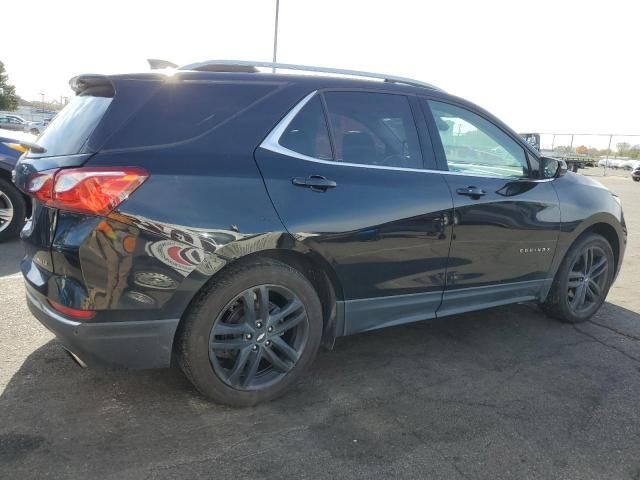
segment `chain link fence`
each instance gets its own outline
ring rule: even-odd
[[[614,175],[625,176],[630,174],[631,170],[640,165],[640,134],[590,134],[568,133],[540,133],[540,151],[549,155],[558,156],[581,164],[581,173],[589,175]]]

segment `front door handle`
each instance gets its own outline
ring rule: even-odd
[[[482,196],[487,194],[487,192],[480,188],[473,186],[468,186],[470,187],[458,188],[456,191],[457,194],[462,195],[478,198]]]
[[[292,179],[293,185],[297,186],[306,187],[311,189],[317,191],[323,192],[330,188],[334,188],[338,185],[335,181],[327,179],[326,177],[318,175],[312,175],[307,178],[303,178],[297,177]]]

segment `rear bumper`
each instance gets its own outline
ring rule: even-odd
[[[66,318],[51,309],[46,302],[46,298],[26,282],[27,302],[32,313],[47,329],[54,333],[66,349],[79,359],[80,363],[89,366],[116,366],[134,369],[165,368],[170,365],[173,342],[179,319],[173,319],[115,322],[78,322]]]

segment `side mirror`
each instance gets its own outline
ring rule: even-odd
[[[561,177],[567,173],[568,169],[566,162],[564,160],[550,157],[541,157],[539,161],[540,169],[540,177],[545,179]]]

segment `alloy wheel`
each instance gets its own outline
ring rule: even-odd
[[[231,387],[241,390],[256,390],[266,388],[278,382],[294,367],[302,355],[307,343],[309,332],[309,321],[303,304],[295,294],[285,287],[274,285],[259,285],[246,290],[232,300],[223,310],[216,320],[209,336],[209,359],[218,377]]]
[[[0,232],[1,232],[8,228],[11,223],[13,219],[14,214],[14,210],[13,205],[10,199],[4,192],[0,191]]]
[[[569,306],[574,313],[583,313],[587,311],[594,305],[598,304],[606,288],[608,267],[609,268],[607,255],[601,247],[592,246],[585,249],[574,261],[569,273],[567,291],[567,297]]]

